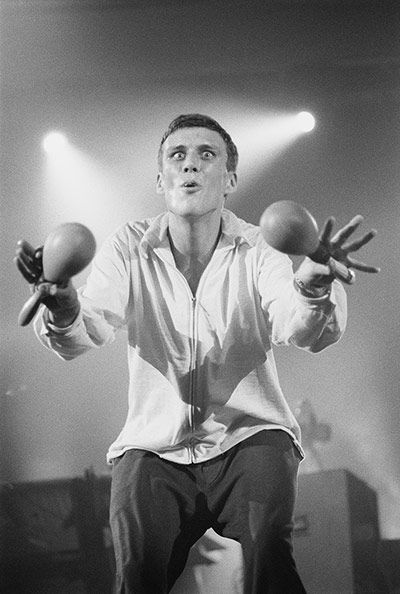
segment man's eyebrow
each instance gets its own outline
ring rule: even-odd
[[[209,150],[217,151],[218,149],[219,148],[215,145],[211,145],[213,144],[205,143],[207,144],[202,144],[197,147],[200,151]],[[167,148],[167,152],[169,153],[179,151],[183,151],[187,149],[186,145],[180,144],[179,145],[171,146]]]
[[[184,145],[180,144],[181,145],[171,146],[167,148],[167,152],[170,153],[172,152],[185,150],[186,147]]]
[[[208,144],[209,143],[198,146],[200,147],[198,148],[203,151],[204,150],[208,150],[217,151],[218,149],[218,147],[216,145]]]

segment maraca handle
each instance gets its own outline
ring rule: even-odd
[[[21,310],[18,318],[18,322],[20,326],[25,326],[29,324],[33,318],[37,311],[41,303],[42,299],[40,294],[37,290],[25,303]]]
[[[317,249],[311,254],[309,254],[309,258],[313,260],[318,263],[327,264],[335,278],[347,284],[352,284],[355,279],[355,273],[349,268],[346,265],[330,256],[328,251],[321,243]]]
[[[339,280],[347,284],[352,284],[355,279],[355,275],[353,271],[345,265],[331,257],[330,256],[328,263],[333,275]]]

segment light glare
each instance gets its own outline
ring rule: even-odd
[[[60,132],[55,131],[49,133],[44,137],[42,145],[44,150],[49,154],[59,153],[61,151],[65,149],[68,143],[66,136]]]
[[[300,130],[303,132],[309,132],[313,130],[315,126],[315,120],[314,116],[310,113],[305,111],[301,111],[303,112],[298,113],[296,117],[297,122]]]

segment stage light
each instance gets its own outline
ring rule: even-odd
[[[231,133],[238,147],[239,153],[239,164],[241,185],[245,184],[247,179],[250,180],[274,161],[307,130],[310,131],[315,123],[313,116],[306,112],[298,113],[275,113],[256,114],[252,113],[247,117],[243,115],[239,121],[228,122]]]
[[[67,147],[68,143],[66,136],[60,132],[54,131],[47,134],[44,138],[42,144],[44,151],[49,154],[53,154],[58,153],[63,150]]]
[[[314,116],[310,113],[305,111],[301,111],[303,112],[298,113],[296,117],[296,121],[299,129],[302,132],[309,132],[313,130],[315,126],[315,120]]]
[[[121,222],[118,218],[113,226],[113,216],[118,217],[117,200],[113,186],[113,179],[105,167],[101,166],[89,155],[83,151],[59,131],[53,131],[43,137],[42,148],[44,148],[42,201],[43,207],[41,219],[44,226],[48,229],[64,222],[75,221],[85,224],[95,233],[105,236],[110,226],[116,227]]]

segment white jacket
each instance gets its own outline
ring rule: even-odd
[[[125,425],[108,451],[108,461],[131,448],[146,449],[174,462],[187,464],[211,459],[262,429],[282,429],[288,432],[301,452],[299,427],[281,391],[271,345],[291,344],[316,353],[340,339],[346,323],[346,295],[341,283],[334,281],[330,295],[316,299],[304,298],[293,287],[292,264],[290,258],[269,247],[262,238],[259,227],[243,222],[227,209],[222,212],[222,233],[216,249],[199,283],[197,292],[194,297],[185,278],[176,268],[167,234],[168,214],[164,213],[152,219],[125,225],[106,241],[95,258],[85,286],[80,289],[81,313],[69,328],[59,329],[49,324],[43,311],[36,317],[35,326],[40,340],[65,360],[71,359],[90,349],[111,342],[117,329],[127,328],[129,376],[129,408]]]

